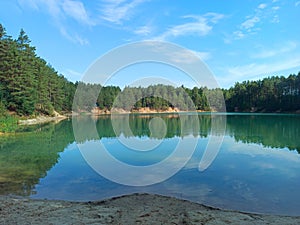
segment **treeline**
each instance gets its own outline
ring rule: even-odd
[[[245,81],[241,83],[237,83],[232,87],[228,89],[208,89],[204,87],[190,89],[183,86],[179,87],[175,87],[167,85],[153,85],[146,87],[126,87],[122,90],[118,87],[108,86],[110,87],[101,87],[101,85],[81,84],[79,89],[81,94],[77,95],[82,99],[77,107],[82,109],[89,110],[95,106],[105,110],[111,110],[112,107],[123,109],[127,111],[137,110],[141,108],[148,107],[155,110],[166,110],[171,107],[184,111],[190,110],[215,111],[242,112],[292,112],[300,110],[300,71],[298,75],[292,74],[287,77],[282,77],[274,76],[255,81]],[[100,96],[96,95],[100,90]]]
[[[168,85],[164,85],[160,84],[156,85],[151,85],[147,87],[131,87],[127,86],[121,91],[120,87],[110,86],[102,87],[101,85],[93,84],[77,83],[77,91],[74,103],[74,110],[85,110],[89,111],[96,106],[103,110],[110,110],[113,108],[123,109],[127,111],[136,110],[147,107],[156,110],[166,110],[170,108],[177,108],[181,110],[209,110],[209,105],[204,91],[208,92],[208,88],[197,88],[189,89],[185,87],[175,87]]]
[[[7,110],[15,112],[19,115],[31,115],[40,113],[49,115],[53,114],[54,110],[61,111],[70,111],[72,106],[72,102],[75,90],[75,85],[67,80],[63,75],[59,75],[55,69],[49,65],[46,61],[36,55],[35,51],[35,47],[31,46],[30,40],[24,31],[22,29],[17,39],[12,39],[12,37],[6,34],[5,28],[0,23],[0,109],[0,113],[2,114]]]
[[[126,87],[122,90],[116,86],[108,86],[104,87],[99,84],[88,84],[80,82],[73,83],[67,80],[64,76],[59,74],[44,60],[36,55],[35,51],[35,47],[31,46],[30,40],[22,29],[17,39],[13,39],[11,36],[7,35],[4,27],[0,23],[0,120],[8,111],[15,112],[19,115],[36,115],[41,114],[52,115],[55,110],[59,112],[69,111],[73,110],[78,111],[90,111],[95,107],[105,111],[109,111],[113,108],[123,109],[127,111],[132,111],[147,107],[151,109],[164,111],[170,108],[181,110],[226,111],[258,112],[295,111],[300,110],[300,73],[287,77],[271,77],[256,81],[247,81],[240,83],[236,83],[235,86],[228,89],[209,89],[205,87],[195,87],[191,89],[183,86],[177,87],[162,84],[145,87]],[[226,107],[224,104],[225,99]]]
[[[226,103],[227,111],[237,111],[260,112],[264,111],[269,112],[273,112],[277,111],[281,112],[294,111],[300,110],[300,71],[297,75],[292,74],[287,77],[280,76],[282,77],[275,76],[256,81],[245,81],[241,83],[236,83],[234,87],[233,87],[228,90],[223,90]]]

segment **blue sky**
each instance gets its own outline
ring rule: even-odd
[[[221,87],[229,87],[238,81],[258,79],[273,75],[287,75],[300,72],[300,0],[228,0],[224,1],[208,0],[101,0],[0,0],[0,21],[4,26],[9,34],[16,38],[21,28],[25,30],[36,47],[38,55],[45,59],[57,70],[72,81],[80,80],[89,65],[102,55],[114,48],[128,43],[145,40],[158,40],[170,42],[180,45],[193,51],[200,56],[214,74]],[[131,74],[119,73],[124,78],[116,79],[112,84],[124,86]],[[188,85],[189,83],[179,79],[174,81]],[[133,70],[128,69],[131,73],[139,73]],[[172,78],[171,73],[165,76]],[[137,66],[137,70],[143,69]],[[160,72],[164,72],[163,68]]]

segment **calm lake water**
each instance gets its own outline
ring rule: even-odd
[[[199,164],[209,140],[213,136],[222,135],[222,130],[212,129],[212,120],[210,114],[198,114],[199,129],[187,129],[182,133],[182,127],[189,123],[195,115],[186,115],[184,123],[181,118],[173,114],[134,115],[128,117],[130,132],[124,129],[113,130],[111,116],[87,117],[77,117],[75,123],[84,135],[75,141],[71,119],[55,124],[40,125],[26,128],[26,132],[11,136],[0,136],[0,194],[8,194],[29,196],[36,199],[55,199],[80,201],[99,200],[113,196],[137,192],[155,193],[182,198],[216,207],[253,212],[300,216],[300,115],[254,114],[226,114],[226,128],[224,138],[218,154],[210,166],[201,173],[198,168]],[[77,143],[83,145],[92,143],[101,142],[114,157],[121,161],[131,165],[140,166],[150,165],[159,162],[170,155],[178,143],[187,137],[197,141],[196,149],[191,158],[183,168],[173,176],[161,183],[140,187],[127,186],[112,182],[97,173],[87,164],[78,148]],[[125,140],[135,140],[159,143],[156,149],[147,152],[133,151],[120,142],[120,137]],[[113,122],[118,128],[123,128],[126,121],[123,116],[117,116]],[[164,133],[152,134],[149,127],[154,126],[160,126]],[[95,124],[98,133],[96,137],[92,131]],[[214,115],[215,119],[224,116]],[[159,121],[152,125],[150,121]]]

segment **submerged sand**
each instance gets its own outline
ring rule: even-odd
[[[268,215],[263,215],[230,211],[226,211],[179,199],[157,195],[149,194],[133,194],[96,202],[73,202],[45,200],[34,200],[20,197],[0,196],[0,224],[132,224],[214,224],[278,224],[282,225],[287,224],[300,224],[300,217],[295,217]]]

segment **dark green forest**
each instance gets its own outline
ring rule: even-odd
[[[35,52],[35,47],[31,46],[31,42],[29,38],[23,30],[21,30],[17,39],[12,39],[12,37],[6,34],[5,28],[0,23],[0,100],[0,113],[2,114],[7,110],[11,112],[15,112],[18,115],[26,115],[41,114],[52,115],[54,110],[61,111],[70,111],[75,90],[75,85],[67,80],[64,76],[57,73],[54,68],[43,59],[37,56]]]
[[[206,98],[204,94],[204,89],[207,90],[207,88],[197,88],[189,89],[182,86],[180,87],[175,87],[167,85],[157,84],[159,85],[151,85],[147,87],[131,87],[127,86],[121,91],[120,87],[111,86],[101,87],[101,85],[79,83],[77,86],[77,94],[74,103],[74,109],[77,110],[83,109],[89,111],[96,105],[101,109],[108,110],[115,108],[123,109],[127,111],[131,111],[146,107],[156,110],[166,110],[170,107],[175,108],[175,107],[181,110],[189,110],[198,109],[209,110],[209,106]]]
[[[223,90],[227,111],[233,112],[231,111],[264,112],[292,112],[300,110],[300,71],[298,75],[292,74],[287,77],[281,76],[274,76],[266,78],[262,80],[254,81],[245,81],[241,83],[236,83],[234,87],[232,87],[228,90]]]
[[[300,109],[300,71],[297,75],[292,74],[287,77],[281,76],[274,76],[255,81],[246,81],[241,83],[237,83],[232,87],[228,89],[209,89],[205,87],[195,87],[191,89],[183,86],[179,87],[175,87],[167,85],[152,85],[148,87],[126,87],[122,90],[116,86],[106,86],[104,87],[99,84],[87,84],[80,82],[73,83],[67,80],[64,76],[60,74],[48,63],[43,59],[36,55],[36,48],[32,46],[29,38],[23,30],[21,30],[17,39],[14,39],[6,33],[5,29],[0,23],[0,125],[4,117],[12,114],[18,116],[53,115],[54,110],[61,113],[74,111],[89,111],[96,106],[103,110],[109,111],[113,108],[119,108],[128,111],[133,111],[141,108],[148,107],[155,110],[166,110],[170,108],[176,108],[183,111],[188,110],[200,110],[207,111],[214,110],[218,111],[225,110],[224,102],[220,96],[224,96],[227,111],[231,112],[235,111],[242,112],[294,112]],[[73,105],[74,94],[76,96],[75,100]],[[75,94],[77,88],[77,95]]]

